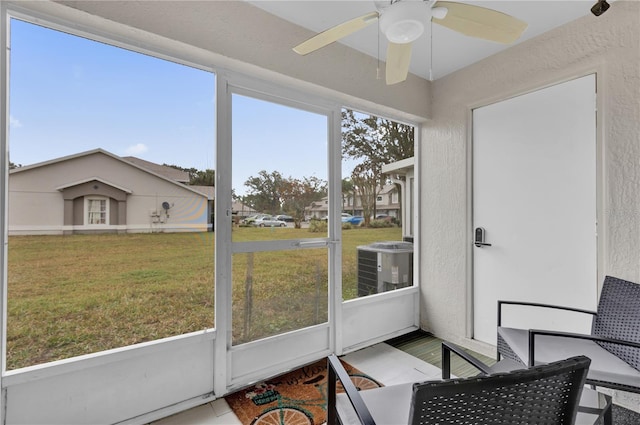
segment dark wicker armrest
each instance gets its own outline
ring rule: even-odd
[[[490,368],[485,364],[465,351],[459,346],[445,340],[442,344],[442,379],[450,379],[451,359],[451,352],[456,354],[479,370],[482,374],[486,375],[490,374]]]
[[[587,314],[593,315],[594,317],[598,313],[593,311],[588,310],[575,308],[571,307],[552,305],[548,304],[518,301],[510,301],[498,300],[498,309],[497,307],[498,314],[497,323],[499,328],[501,326],[502,308],[502,304],[511,305],[518,305],[534,307],[547,308],[569,311]]]
[[[336,396],[336,381],[341,382],[346,394],[356,413],[360,421],[364,425],[376,425],[375,422],[358,391],[354,385],[339,359],[334,354],[328,355],[328,388],[327,425],[333,425],[337,424]]]
[[[535,336],[539,335],[544,336],[553,336],[571,338],[589,340],[596,342],[615,344],[638,348],[640,349],[640,343],[635,342],[592,335],[555,331],[531,329],[529,331],[529,368],[535,364],[534,354],[535,356]]]

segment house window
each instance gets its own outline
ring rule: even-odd
[[[383,201],[383,197],[381,196],[377,196],[377,199],[376,197],[377,202],[381,202]]]
[[[86,223],[89,225],[101,225],[108,224],[108,204],[107,199],[103,198],[87,198],[87,219]]]
[[[398,191],[393,191],[392,194],[392,203],[397,204],[399,201],[399,195]]]

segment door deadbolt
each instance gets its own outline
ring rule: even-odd
[[[476,247],[491,246],[491,244],[485,242],[486,233],[485,229],[481,227],[477,227],[475,230],[474,240],[474,244]]]

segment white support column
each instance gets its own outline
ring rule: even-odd
[[[0,419],[4,424],[6,416],[6,391],[2,383],[2,377],[6,369],[6,332],[7,310],[7,259],[8,229],[7,198],[8,190],[8,167],[9,159],[8,155],[9,115],[9,95],[8,91],[10,38],[9,33],[9,17],[7,13],[7,7],[4,2],[0,2],[0,64],[2,64],[0,71],[0,111],[3,111],[0,115],[0,172],[2,177],[0,192],[0,234],[2,238],[2,244],[0,244],[0,390]]]
[[[229,360],[228,355],[228,348],[231,343],[231,291],[232,285],[231,266],[232,260],[231,247],[232,213],[231,150],[231,95],[228,89],[228,81],[224,73],[220,72],[216,77],[216,125],[217,137],[216,143],[215,226],[215,325],[217,332],[217,337],[214,344],[214,381],[213,386],[215,395],[221,396],[226,393],[228,381]],[[225,245],[230,248],[224,250]]]

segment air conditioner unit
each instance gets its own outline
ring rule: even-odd
[[[413,244],[409,242],[390,241],[388,242],[378,242],[363,246],[358,246],[357,265],[358,297],[365,296],[410,286],[414,283],[412,279],[413,265]]]

